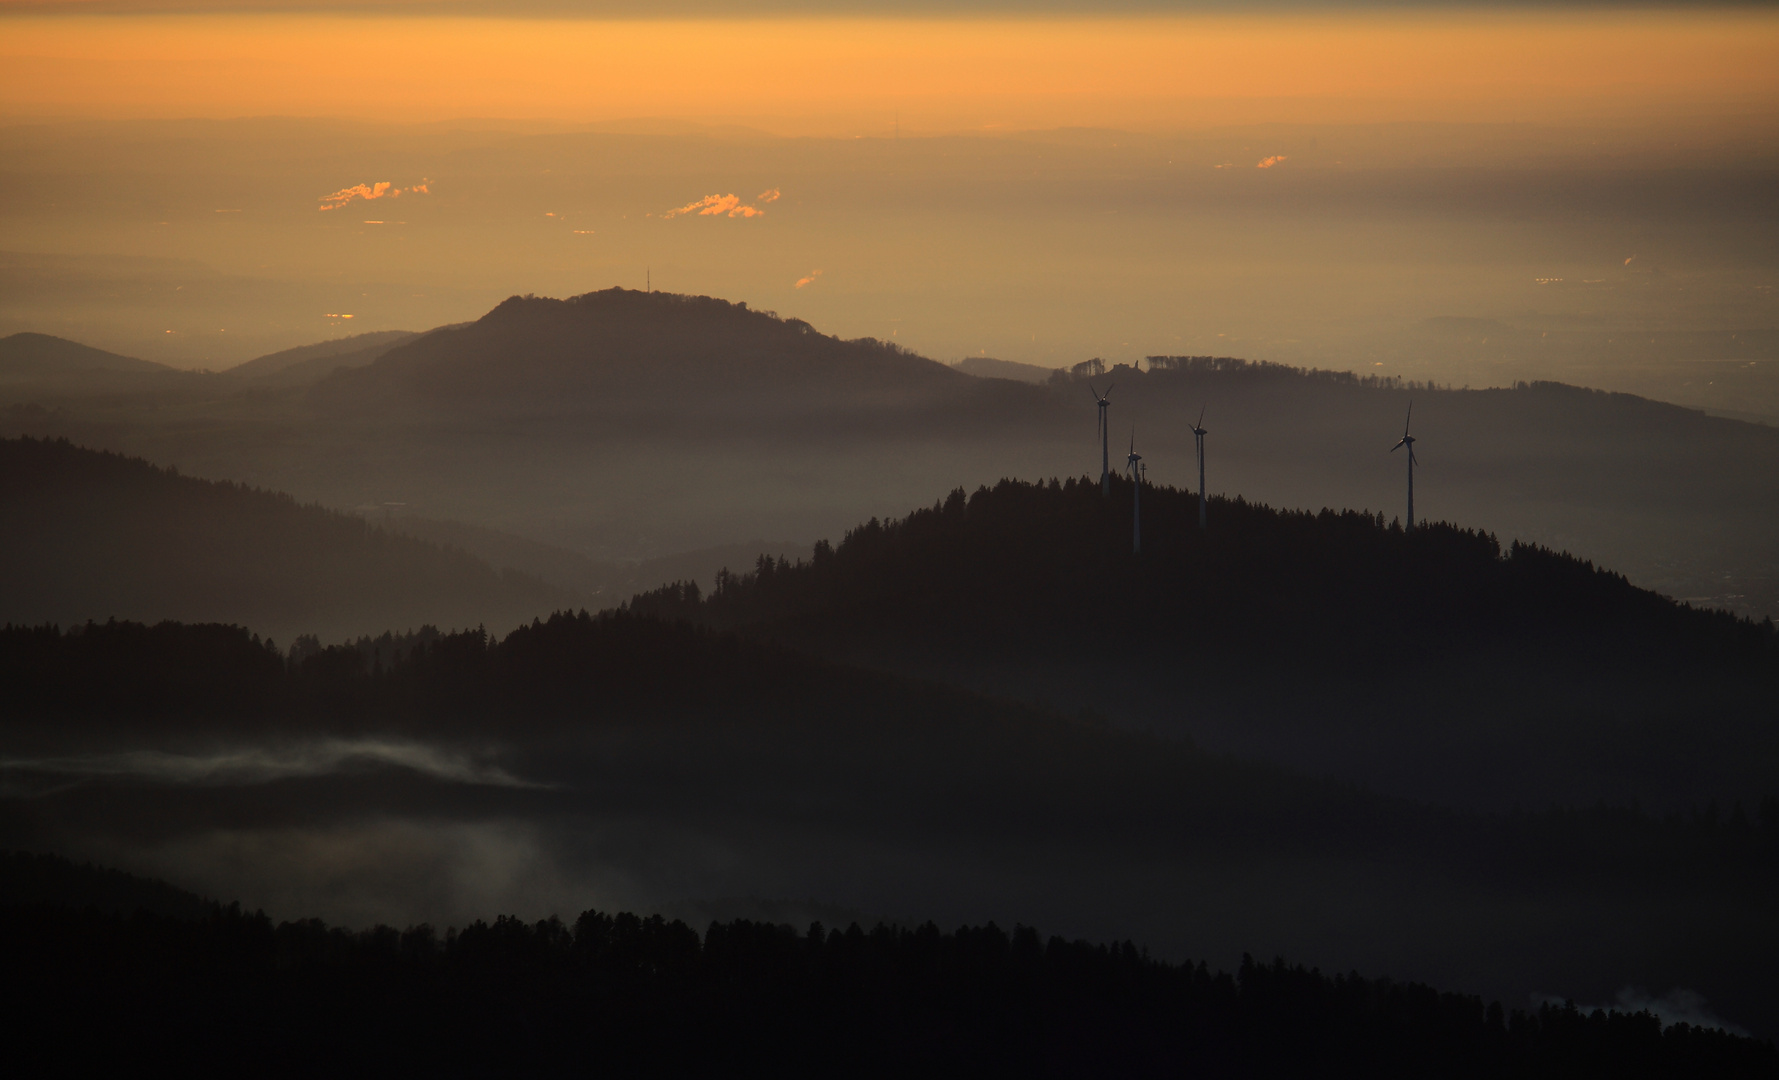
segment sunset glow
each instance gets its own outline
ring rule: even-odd
[[[164,116],[325,115],[382,120],[424,120],[468,116],[594,121],[640,115],[746,123],[786,134],[902,131],[1090,125],[1159,129],[1244,121],[1525,120],[1767,104],[1779,89],[1779,15],[1734,9],[1703,13],[1464,11],[1361,13],[1282,18],[1249,16],[908,19],[595,20],[267,15],[8,17],[0,41],[0,100],[9,116]]]

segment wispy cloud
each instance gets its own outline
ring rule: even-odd
[[[76,780],[127,779],[153,783],[237,786],[267,783],[285,779],[325,776],[368,766],[402,767],[443,781],[483,786],[527,788],[542,786],[515,777],[498,767],[462,754],[418,743],[367,739],[355,740],[332,739],[294,745],[223,750],[205,754],[183,754],[154,750],[141,750],[110,754],[54,758],[0,759],[0,774],[39,774]]]
[[[800,289],[815,282],[816,279],[822,275],[823,271],[820,269],[815,269],[809,274],[801,278],[794,283],[794,288]]]
[[[698,216],[725,216],[731,218],[750,218],[764,215],[765,211],[755,206],[743,203],[737,195],[731,193],[724,195],[711,195],[666,212],[661,216],[668,218],[691,214]],[[770,202],[779,198],[779,191],[775,188],[763,193],[757,201]]]
[[[325,211],[341,208],[356,199],[370,200],[398,197],[403,194],[429,194],[429,181],[423,181],[405,188],[396,186],[391,182],[362,183],[342,189],[321,198],[319,209]]]
[[[1690,988],[1677,987],[1660,996],[1653,996],[1641,989],[1628,986],[1618,992],[1613,1003],[1608,1005],[1578,1005],[1579,1012],[1588,1013],[1599,1010],[1633,1013],[1647,1011],[1656,1016],[1665,1027],[1684,1022],[1695,1027],[1722,1029],[1733,1035],[1748,1036],[1748,1031],[1724,1020],[1710,1009],[1705,998]],[[1564,1005],[1566,1000],[1550,995],[1534,994],[1534,1004]]]
[[[1260,169],[1266,169],[1271,168],[1287,160],[1287,155],[1273,155],[1265,158],[1259,161],[1256,167]]]

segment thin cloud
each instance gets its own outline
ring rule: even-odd
[[[1287,155],[1274,155],[1263,159],[1258,162],[1256,167],[1260,169],[1266,169],[1271,168],[1287,160]]]
[[[823,272],[821,269],[815,269],[810,274],[801,278],[794,283],[794,288],[800,289],[815,282],[817,278],[821,276]]]
[[[757,197],[756,201],[762,203],[770,203],[778,200],[781,195],[780,189],[773,188],[763,192]]]
[[[1638,988],[1626,986],[1618,992],[1613,1003],[1606,1005],[1577,1005],[1578,1010],[1585,1014],[1598,1010],[1627,1013],[1650,1012],[1666,1027],[1681,1023],[1708,1029],[1721,1029],[1730,1034],[1745,1037],[1749,1034],[1746,1030],[1726,1021],[1711,1010],[1705,998],[1691,988],[1677,987],[1662,995],[1654,996]],[[1534,1004],[1566,1005],[1566,1001],[1555,996],[1534,994]]]
[[[732,193],[724,195],[709,195],[701,199],[664,213],[663,219],[690,214],[698,216],[725,216],[731,218],[750,218],[764,215],[765,211],[755,206],[743,203],[737,195]],[[776,188],[762,194],[760,201],[769,202],[775,200],[779,194]]]
[[[361,183],[322,197],[318,209],[324,211],[337,209],[347,205],[355,199],[372,200],[383,198],[395,198],[405,193],[416,194],[429,194],[429,180],[404,188],[396,186],[391,182]]]
[[[394,741],[329,739],[307,744],[279,747],[259,747],[192,755],[149,750],[79,757],[0,760],[0,774],[33,774],[64,777],[73,780],[128,779],[152,783],[227,786],[255,785],[286,779],[324,776],[369,766],[404,768],[442,781],[482,786],[531,788],[543,786],[516,777],[494,765],[424,744]]]

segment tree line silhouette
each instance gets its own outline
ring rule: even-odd
[[[194,917],[40,899],[22,904],[11,885],[22,868],[38,878],[79,877],[80,869],[60,860],[14,854],[1,859],[0,945],[9,959],[3,994],[14,1064],[41,1071],[147,1066],[296,1075],[337,1073],[675,1076],[716,1069],[730,1075],[1315,1076],[1734,1078],[1779,1076],[1774,1044],[1634,1013],[1547,1005],[1528,1011],[1416,984],[1245,958],[1235,973],[1154,958],[1128,941],[1099,944],[995,926],[794,927],[742,920],[713,922],[701,933],[679,921],[587,910],[571,923],[503,917],[441,932],[428,925],[348,931],[311,918],[275,923],[263,913],[211,904]]]
[[[872,520],[848,532],[838,547],[820,542],[808,563],[761,560],[750,572],[721,574],[711,595],[683,581],[635,597],[630,610],[726,627],[778,629],[808,641],[915,632],[981,653],[1121,652],[1146,643],[1186,641],[1217,656],[1274,662],[1283,657],[1342,664],[1386,650],[1395,658],[1429,657],[1482,644],[1529,651],[1559,646],[1567,657],[1639,664],[1654,650],[1669,664],[1749,665],[1771,673],[1779,656],[1774,625],[1685,607],[1572,556],[1435,521],[1408,531],[1381,516],[1359,511],[1289,511],[1213,496],[1208,530],[1197,529],[1197,493],[1144,485],[1144,551],[1130,552],[1132,481],[1117,476],[1110,500],[1087,478],[1033,482],[1006,480],[967,494],[960,488],[933,506],[893,521]]]

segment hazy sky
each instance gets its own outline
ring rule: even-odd
[[[1190,351],[1483,382],[1544,374],[1635,390],[1609,373],[1453,366],[1403,335],[1439,316],[1502,320],[1530,330],[1637,330],[1735,331],[1774,325],[1779,243],[1779,13],[1767,7],[1125,4],[1099,15],[1080,4],[584,4],[0,3],[0,333],[35,329],[178,365],[222,367],[260,353],[361,330],[416,329],[474,318],[515,292],[567,295],[623,284],[718,295],[805,318],[830,333],[887,337],[939,358],[982,353],[1050,365]]]

